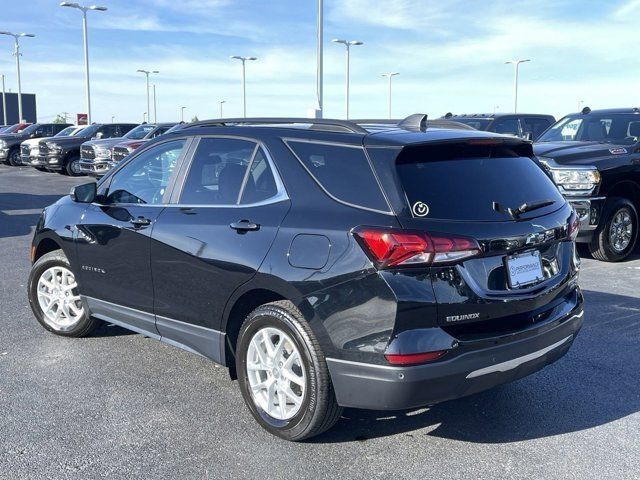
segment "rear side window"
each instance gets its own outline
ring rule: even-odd
[[[558,209],[565,202],[553,183],[536,163],[528,157],[501,155],[490,155],[479,157],[451,158],[444,149],[406,148],[398,157],[396,169],[414,216],[418,218],[461,221],[511,221],[509,215],[494,210],[494,201],[502,208],[515,209],[525,203],[546,200],[554,200],[553,205],[524,214],[521,218],[532,218]]]
[[[523,126],[524,133],[531,133],[531,140],[536,140],[552,123],[549,119],[540,117],[525,117],[520,120]]]
[[[389,208],[362,148],[342,146],[337,145],[289,140],[287,144],[305,168],[322,188],[331,196],[337,200],[351,205],[384,212],[388,212]]]

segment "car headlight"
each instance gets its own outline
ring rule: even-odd
[[[559,188],[562,193],[568,196],[576,196],[580,195],[591,194],[599,184],[601,180],[600,172],[593,166],[584,166],[566,167],[557,163],[553,159],[539,157],[540,162],[544,165],[550,174],[554,182]]]
[[[6,148],[7,146],[7,142],[4,140],[0,140],[0,148]]]
[[[60,146],[53,142],[46,142],[46,145],[50,152],[54,153],[62,151],[62,149]]]
[[[95,148],[94,146],[95,152],[95,156],[98,158],[111,158],[111,152],[109,149],[103,148]]]

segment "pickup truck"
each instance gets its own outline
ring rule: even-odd
[[[69,126],[69,124],[43,123],[36,123],[26,127],[18,133],[0,134],[0,160],[13,166],[17,166],[21,165],[21,157],[20,144],[26,140],[35,138],[50,137],[54,135]]]
[[[86,128],[86,125],[80,126],[72,125],[65,128],[54,135],[49,137],[28,139],[21,143],[20,148],[20,160],[22,165],[33,166],[40,171],[45,169],[37,163],[39,152],[39,143],[43,140],[48,140],[55,137],[70,136],[74,135],[85,128]],[[35,164],[31,163],[35,161]]]
[[[581,227],[576,241],[587,244],[593,257],[602,261],[614,262],[623,260],[633,252],[638,236],[638,212],[640,208],[640,108],[631,108],[592,110],[586,107],[580,112],[567,115],[552,126],[534,144],[534,153],[545,167],[560,190],[573,206],[579,217]]]
[[[93,139],[103,139],[122,136],[132,129],[138,124],[122,123],[111,123],[109,124],[92,124],[80,132],[73,136],[59,137],[55,139],[42,140],[39,144],[39,149],[38,166],[42,166],[51,171],[55,171],[72,176],[77,176],[82,175],[80,168],[80,148],[83,143]]]

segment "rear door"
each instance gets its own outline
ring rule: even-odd
[[[192,161],[181,170],[182,184],[177,186],[172,199],[175,203],[167,207],[157,219],[152,236],[151,263],[158,330],[164,339],[181,343],[211,358],[217,359],[216,332],[220,327],[223,309],[232,292],[255,275],[275,238],[279,226],[289,208],[289,201],[281,181],[266,148],[258,142],[250,139],[223,137],[202,137],[194,147]]]

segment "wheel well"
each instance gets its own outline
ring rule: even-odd
[[[256,308],[264,304],[285,299],[284,297],[272,291],[264,289],[257,289],[246,292],[236,300],[229,314],[226,326],[226,339],[225,352],[230,375],[232,379],[236,379],[235,362],[231,361],[235,356],[236,347],[239,331],[246,317]]]
[[[37,245],[34,256],[33,261],[34,262],[44,255],[52,251],[57,250],[61,248],[59,244],[54,240],[50,238],[45,238]]]
[[[626,198],[631,201],[640,213],[640,187],[636,183],[628,181],[624,181],[617,184],[610,190],[607,193],[607,197],[621,197]]]

